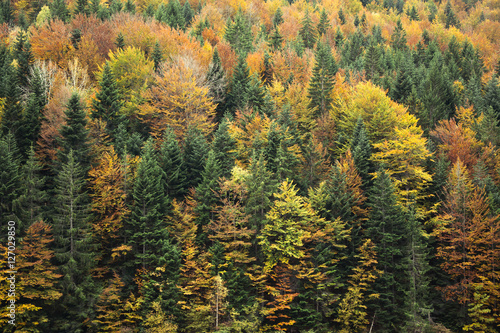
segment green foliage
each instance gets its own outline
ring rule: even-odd
[[[228,21],[225,34],[225,38],[230,44],[240,57],[244,57],[253,50],[253,38],[251,32],[251,27],[250,23],[241,10],[238,10],[234,19],[234,21]]]
[[[301,23],[302,25],[299,34],[302,39],[304,46],[311,49],[314,47],[316,40],[316,32],[313,26],[313,23],[308,10],[306,10],[305,15]]]
[[[311,100],[309,108],[313,109],[316,108],[318,114],[322,115],[326,113],[330,110],[332,101],[331,94],[334,82],[334,76],[338,69],[334,59],[328,46],[318,41],[315,57],[315,65],[313,69],[313,75],[310,82],[308,92],[308,96]]]
[[[159,164],[165,174],[164,183],[164,193],[171,198],[181,199],[186,190],[184,187],[186,180],[186,171],[182,155],[182,152],[176,137],[172,129],[168,127],[164,134],[163,141],[160,148],[159,155]]]

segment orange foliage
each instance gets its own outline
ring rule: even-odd
[[[44,25],[38,28],[32,26],[30,27],[32,51],[36,58],[44,60],[51,60],[59,66],[64,67],[68,51],[72,49],[70,38],[70,28],[61,21],[56,19],[49,24]]]
[[[264,54],[262,50],[252,53],[248,54],[247,58],[246,60],[249,67],[250,73],[251,76],[254,73],[260,74],[264,69]]]
[[[223,41],[218,44],[217,47],[221,60],[222,66],[229,79],[232,75],[233,70],[236,65],[237,61],[237,57],[235,52],[228,43],[227,43]]]
[[[116,48],[114,43],[115,41],[115,37],[110,21],[103,21],[95,17],[94,15],[90,16],[86,16],[79,14],[71,21],[70,26],[71,30],[78,29],[81,31],[82,37],[92,41],[96,48],[96,51],[102,59],[106,58],[110,50],[112,51]],[[95,66],[100,65],[100,63],[93,65]]]
[[[302,58],[298,56],[294,50],[290,48],[286,48],[285,50],[277,53],[272,57],[273,69],[277,80],[284,84],[287,82],[292,74],[295,82],[303,85],[307,85],[312,74],[312,67],[315,63],[312,61],[308,61],[308,59],[312,59],[312,53],[310,50],[306,50]]]

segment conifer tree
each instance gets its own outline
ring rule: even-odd
[[[122,50],[124,49],[126,45],[125,44],[125,39],[122,33],[120,31],[116,37],[115,44],[118,50]],[[106,65],[108,65],[107,62]]]
[[[92,305],[95,297],[95,287],[90,272],[94,262],[93,245],[92,247],[89,220],[89,201],[85,189],[86,184],[85,177],[86,173],[77,161],[71,148],[67,157],[62,164],[55,180],[55,195],[53,204],[56,208],[54,219],[54,233],[56,242],[55,257],[58,268],[58,272],[64,276],[59,283],[63,295],[58,304],[53,329],[76,332],[83,329],[83,323],[92,316],[93,309]]]
[[[455,26],[456,28],[460,28],[460,23],[453,9],[449,0],[448,0],[444,11],[445,15],[445,27],[448,28],[451,26]]]
[[[341,25],[345,24],[346,22],[345,16],[341,7],[338,12],[338,17]]]
[[[225,34],[225,38],[230,44],[236,52],[240,57],[246,57],[247,54],[253,50],[253,38],[251,32],[251,27],[248,19],[244,15],[240,8],[234,17],[234,22],[230,21],[227,26]]]
[[[491,107],[498,120],[500,117],[500,88],[497,76],[493,76],[488,82],[485,88],[484,103],[485,108]]]
[[[233,113],[237,110],[243,109],[247,104],[249,98],[250,82],[249,68],[248,67],[245,58],[240,56],[237,63],[236,67],[233,72],[232,81],[230,85],[230,89],[227,96],[227,101],[226,106],[229,111]]]
[[[311,100],[308,108],[317,108],[317,114],[322,115],[330,110],[332,101],[331,94],[333,87],[334,76],[337,71],[337,66],[329,48],[319,41],[318,43],[315,55],[315,65],[313,69],[313,75],[309,87],[308,96]]]
[[[20,231],[28,227],[34,223],[42,220],[43,207],[49,199],[44,189],[45,180],[43,176],[41,175],[42,167],[41,163],[37,160],[33,146],[31,146],[26,163],[21,167],[20,188],[20,192],[16,204],[19,217],[22,223],[20,227]]]
[[[273,29],[273,33],[269,36],[269,45],[272,49],[276,51],[281,49],[283,42],[284,38],[283,37],[279,31],[279,29],[276,25]]]
[[[329,21],[328,16],[324,8],[323,8],[322,12],[321,10],[320,19],[317,27],[318,35],[319,36],[324,35],[329,28],[331,27]]]
[[[276,27],[280,25],[280,24],[284,22],[283,17],[283,13],[281,7],[278,7],[275,12],[274,16],[273,17],[273,26]]]
[[[400,19],[398,19],[397,23],[396,21],[396,26],[392,35],[391,36],[391,44],[394,49],[402,51],[406,50],[407,48],[406,32],[403,27]]]
[[[30,68],[34,61],[34,57],[31,50],[31,45],[27,37],[28,37],[26,32],[21,30],[17,35],[16,40],[14,46],[14,55],[16,60],[18,64],[17,71],[17,84],[25,88],[29,87],[28,78],[30,75]]]
[[[220,176],[228,179],[235,164],[235,155],[236,141],[232,137],[229,132],[229,120],[226,118],[224,118],[219,125],[219,126],[214,135],[213,141],[211,143],[211,147],[214,152],[216,158],[220,165],[220,169],[221,171]]]
[[[204,169],[207,155],[209,149],[205,138],[199,129],[193,127],[189,127],[183,143],[183,156],[184,166],[186,169],[186,178],[185,189],[187,190],[192,187],[195,188],[202,180],[202,173]]]
[[[407,244],[407,228],[402,209],[397,203],[393,185],[387,173],[383,170],[378,172],[368,197],[368,205],[371,209],[366,228],[366,236],[372,240],[376,246],[377,259],[378,263],[377,268],[383,273],[371,288],[371,292],[379,295],[378,299],[371,302],[369,308],[375,315],[375,327],[382,329],[390,330],[393,324],[397,327],[404,324],[403,299],[398,295],[406,290],[405,285],[406,278],[403,265],[404,259],[404,244]]]
[[[120,113],[121,104],[122,104],[118,86],[108,62],[104,65],[101,79],[99,83],[100,89],[92,103],[91,117],[95,119],[100,119],[106,122],[106,130],[109,135],[113,137],[119,125],[123,120],[123,118]]]
[[[360,175],[363,180],[364,188],[366,188],[369,183],[371,178],[370,174],[373,170],[373,166],[370,160],[372,153],[372,147],[367,135],[365,126],[362,118],[358,118],[353,134],[351,141],[350,147],[356,167]]]
[[[59,131],[61,137],[59,140],[60,149],[58,155],[59,163],[62,164],[66,163],[70,151],[73,151],[73,157],[83,170],[85,172],[87,172],[90,166],[90,149],[88,139],[89,131],[86,127],[87,123],[85,113],[81,104],[79,95],[75,92],[71,97],[66,107],[65,114],[65,118],[66,124],[62,126]]]
[[[159,164],[165,175],[163,182],[164,190],[165,194],[172,198],[181,199],[186,192],[187,188],[185,188],[186,176],[186,170],[183,159],[182,152],[174,132],[169,126],[164,133],[163,141],[160,147],[159,156]]]
[[[17,150],[13,136],[9,134],[6,136],[0,136],[0,160],[3,161],[0,165],[0,214],[6,218],[14,219],[14,205],[17,198],[20,187],[19,185],[21,180],[19,172],[20,167],[18,158],[16,154]],[[6,229],[4,235],[6,235]],[[4,236],[2,235],[2,241]]]
[[[305,15],[301,23],[302,25],[299,33],[305,47],[308,48],[312,49],[314,47],[316,40],[316,32],[313,26],[313,23],[309,13],[308,9],[306,9]]]
[[[186,1],[183,7],[183,13],[186,27],[190,25],[195,15],[195,13],[191,7],[189,1]]]
[[[155,72],[159,73],[160,64],[162,63],[163,59],[163,53],[161,49],[160,45],[158,41],[156,41],[153,51],[152,56],[152,60],[153,58]]]
[[[30,146],[37,142],[40,133],[43,116],[43,110],[47,102],[47,97],[40,80],[40,76],[35,74],[32,79],[30,86],[31,93],[29,94],[27,103],[22,116],[21,125],[21,135],[19,148],[22,154],[26,155]]]
[[[89,13],[88,4],[88,0],[77,0],[74,14],[75,16],[79,14],[88,15]]]
[[[132,246],[134,257],[134,264],[143,268],[151,268],[160,266],[160,259],[167,235],[164,220],[169,199],[165,194],[163,186],[164,173],[158,163],[152,139],[149,139],[144,146],[140,161],[137,167],[137,173],[132,194],[133,202],[131,208],[131,213],[126,225],[127,244]]]

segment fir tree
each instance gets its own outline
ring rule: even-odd
[[[136,6],[135,5],[132,1],[133,0],[128,0],[125,2],[124,11],[129,13],[134,14],[136,10]]]
[[[276,25],[273,30],[273,32],[269,37],[269,46],[276,51],[281,49],[282,45],[284,39],[282,35],[280,34],[279,29]]]
[[[58,304],[53,329],[65,331],[80,332],[83,328],[83,324],[86,319],[92,316],[95,288],[90,272],[94,261],[92,249],[89,219],[88,215],[90,210],[88,197],[85,191],[85,172],[76,159],[74,153],[70,150],[57,175],[55,182],[55,195],[53,203],[56,208],[56,213],[54,217],[54,231],[56,243],[55,256],[59,271],[64,277],[59,284],[63,295]]]
[[[17,200],[20,189],[21,175],[19,172],[20,167],[17,155],[17,148],[13,136],[9,134],[6,136],[0,136],[0,159],[3,163],[0,163],[0,215],[7,219],[14,219],[14,205],[16,200]],[[0,236],[2,241],[6,239],[3,238],[7,233],[6,229],[2,229],[5,234]]]
[[[183,7],[183,13],[185,22],[185,26],[189,26],[195,15],[195,13],[191,7],[189,1],[186,1]]]
[[[205,138],[199,129],[193,127],[189,127],[183,143],[183,156],[184,166],[186,169],[186,178],[185,189],[196,188],[202,180],[202,173],[204,169],[208,150],[208,145]]]
[[[400,327],[404,322],[403,303],[404,299],[398,296],[405,291],[405,271],[403,266],[404,256],[404,246],[407,242],[407,228],[401,206],[397,203],[392,182],[387,173],[383,170],[378,172],[368,197],[368,205],[371,209],[366,228],[366,236],[375,243],[378,263],[377,268],[384,272],[374,284],[370,292],[379,294],[378,299],[370,304],[369,308],[375,315],[375,325],[381,329],[390,330],[392,326]]]
[[[230,90],[227,97],[227,109],[233,113],[237,110],[242,110],[247,104],[249,98],[250,82],[249,68],[248,67],[245,58],[240,56],[237,63],[236,67],[233,72],[232,81],[230,85]]]
[[[235,157],[236,141],[232,137],[229,132],[229,120],[226,118],[224,118],[219,125],[215,133],[211,146],[212,150],[214,151],[215,157],[219,163],[221,171],[220,176],[223,177],[229,178],[232,170],[235,164]]]
[[[350,145],[350,148],[353,156],[354,162],[363,181],[364,188],[367,188],[371,178],[370,174],[373,170],[373,166],[370,160],[372,152],[372,147],[368,137],[364,123],[362,118],[358,118],[353,134]]]
[[[157,40],[153,49],[152,58],[153,59],[155,72],[159,73],[160,66],[163,60],[163,54],[162,50],[158,41]]]
[[[406,31],[404,29],[402,25],[401,20],[398,19],[397,23],[396,21],[396,26],[392,35],[391,36],[391,44],[394,49],[397,50],[403,51],[407,49]]]
[[[80,96],[75,92],[71,97],[66,107],[65,114],[65,122],[67,123],[60,128],[59,132],[61,136],[58,141],[61,148],[58,153],[59,164],[63,164],[66,163],[70,151],[73,151],[73,157],[76,163],[78,163],[83,170],[87,172],[90,166],[90,148],[88,140],[89,130],[86,128],[87,122],[84,110],[80,102]]]
[[[103,69],[102,76],[99,82],[100,89],[92,103],[91,117],[95,119],[100,119],[106,122],[106,130],[109,135],[113,137],[117,129],[119,124],[123,121],[123,117],[120,113],[120,109],[122,105],[120,93],[110,66],[107,61]]]
[[[185,168],[181,150],[179,144],[173,131],[169,126],[165,131],[159,154],[159,164],[164,172],[165,176],[163,185],[165,194],[172,198],[181,199],[186,192],[187,188],[185,188],[186,176],[186,168]]]
[[[253,50],[253,38],[251,32],[251,28],[250,24],[244,16],[240,8],[236,14],[234,21],[227,24],[227,28],[225,34],[225,38],[230,44],[240,57],[244,57]]]
[[[445,27],[448,28],[451,26],[455,26],[456,28],[460,28],[460,23],[454,12],[452,7],[450,1],[448,0],[444,11],[445,15]]]
[[[317,114],[324,115],[331,107],[330,105],[332,101],[331,97],[331,93],[333,89],[333,84],[334,76],[337,71],[337,66],[328,47],[320,42],[318,43],[315,55],[315,65],[313,69],[313,75],[309,87],[308,96],[311,100],[308,108],[317,108]]]
[[[21,151],[23,155],[27,154],[29,147],[35,143],[40,135],[41,125],[43,117],[43,110],[47,102],[47,97],[41,83],[39,75],[34,75],[30,85],[30,92],[27,103],[22,116],[21,125],[20,151]]]
[[[116,37],[115,44],[118,50],[123,50],[125,47],[125,40],[123,35],[120,31]]]
[[[89,13],[88,4],[88,0],[77,0],[74,14],[75,16],[79,14],[88,15]]]
[[[276,27],[283,23],[284,22],[283,17],[283,13],[281,9],[281,7],[278,7],[273,17],[273,26]]]
[[[316,34],[311,17],[310,17],[308,9],[306,9],[305,15],[301,23],[302,25],[299,34],[302,39],[303,43],[306,48],[313,48],[315,44],[316,38]]]
[[[491,107],[493,111],[497,118],[500,119],[500,89],[498,79],[497,77],[493,76],[488,82],[485,89],[484,104],[486,108]]]
[[[324,8],[323,8],[322,12],[321,10],[320,19],[317,28],[318,36],[324,35],[326,32],[331,26],[326,12]]]
[[[338,17],[341,25],[345,24],[346,22],[346,21],[342,8],[340,8],[338,12]]]
[[[31,51],[31,45],[27,38],[27,33],[21,30],[17,35],[16,40],[14,46],[14,54],[18,64],[17,71],[17,84],[21,87],[26,88],[29,86],[28,79],[30,75],[30,70],[32,65],[34,61],[34,57]]]
[[[140,162],[137,168],[137,173],[132,196],[133,200],[130,217],[126,225],[127,244],[132,246],[134,257],[134,264],[143,268],[151,268],[161,266],[160,260],[164,243],[167,237],[164,221],[169,198],[165,194],[163,186],[164,173],[158,163],[152,139],[149,139],[144,146]]]

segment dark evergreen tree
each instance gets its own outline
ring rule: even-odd
[[[91,0],[89,6],[90,13],[97,15],[102,9],[101,2],[101,0]]]
[[[283,17],[283,11],[282,13],[281,7],[278,7],[273,17],[273,26],[276,27],[280,25],[280,24],[284,22]]]
[[[397,202],[392,181],[384,170],[378,172],[368,197],[368,206],[371,208],[369,218],[366,222],[365,235],[373,241],[376,246],[377,260],[377,268],[384,273],[372,285],[371,292],[379,294],[378,298],[370,303],[368,308],[374,316],[374,327],[386,331],[392,331],[394,327],[401,327],[405,324],[404,315],[404,306],[405,298],[400,296],[406,291],[407,276],[403,266],[404,258],[404,245],[408,244],[407,233],[407,227],[402,207]]]
[[[214,151],[210,150],[208,153],[204,169],[201,175],[202,179],[200,184],[196,188],[196,194],[195,198],[197,202],[196,211],[198,217],[196,221],[198,227],[197,230],[197,243],[205,247],[208,245],[208,235],[205,231],[205,226],[209,224],[214,218],[214,210],[218,200],[215,194],[219,189],[219,178],[221,175],[221,167],[219,162],[217,159]]]
[[[191,7],[189,1],[186,1],[183,7],[183,13],[185,22],[185,26],[189,26],[191,23],[195,15],[195,13]]]
[[[322,12],[321,10],[320,19],[317,28],[318,36],[320,36],[326,34],[326,32],[331,26],[329,22],[328,16],[324,8],[323,8]]]
[[[77,0],[75,9],[74,14],[75,16],[79,14],[87,15],[89,14],[88,1],[89,0]]]
[[[335,37],[335,45],[337,48],[341,48],[343,46],[344,40],[344,36],[342,32],[339,27],[337,27]]]
[[[326,114],[331,107],[331,94],[334,82],[334,76],[337,71],[337,66],[328,46],[320,42],[318,43],[315,55],[315,65],[313,69],[313,75],[309,86],[308,95],[311,100],[309,107],[312,108],[317,108],[316,112],[320,115]]]
[[[136,10],[136,7],[133,1],[132,0],[128,0],[125,2],[124,11],[129,13],[134,14]]]
[[[453,26],[457,28],[460,28],[460,23],[454,11],[449,0],[448,0],[444,11],[445,17],[445,27],[448,28],[451,26]]]
[[[376,82],[381,73],[380,63],[382,55],[378,45],[371,43],[365,51],[364,62],[364,66],[366,77],[369,80]]]
[[[0,136],[0,161],[3,161],[0,164],[0,215],[7,221],[11,219],[18,221],[14,214],[15,211],[14,206],[19,194],[20,189],[21,175],[19,172],[20,167],[14,138],[10,133],[5,136]],[[5,243],[5,235],[7,235],[6,222],[2,224],[3,235],[0,235],[0,240]]]
[[[258,73],[254,73],[250,78],[250,83],[248,91],[248,99],[247,106],[257,112],[264,114],[270,115],[272,110],[271,100],[267,92],[257,74]]]
[[[163,61],[163,53],[159,43],[157,40],[153,49],[152,58],[154,65],[155,72],[159,73],[160,66]]]
[[[308,10],[306,9],[305,15],[301,23],[302,25],[299,34],[302,39],[304,46],[311,49],[314,47],[316,40],[316,32],[314,28],[313,23]]]
[[[283,42],[284,39],[282,35],[280,34],[279,29],[276,25],[273,29],[273,33],[269,36],[269,46],[274,50],[280,50],[282,46]]]
[[[267,87],[271,85],[273,80],[273,75],[272,62],[271,57],[267,51],[264,54],[264,68],[262,73],[261,74],[261,79],[265,86],[267,86]]]
[[[232,137],[229,132],[229,124],[227,118],[224,118],[219,125],[214,135],[213,141],[211,143],[211,147],[214,152],[216,158],[220,165],[221,172],[220,175],[222,177],[230,178],[231,173],[233,168],[235,164],[236,154],[235,152],[236,148],[236,141]]]
[[[75,92],[71,97],[66,107],[65,114],[65,125],[61,126],[59,132],[61,136],[58,140],[60,147],[57,157],[60,165],[67,163],[70,150],[72,151],[74,160],[85,173],[90,169],[90,148],[88,140],[89,130],[86,128],[87,122],[85,113],[81,104],[79,95]]]
[[[0,24],[3,23],[12,24],[14,19],[14,9],[11,4],[11,1],[1,1],[0,4]]]
[[[225,34],[225,38],[230,44],[239,56],[244,56],[253,50],[253,38],[251,32],[251,27],[249,22],[241,10],[238,10],[235,17],[234,22],[228,22]]]
[[[413,80],[412,80],[414,68],[412,57],[408,56],[403,60],[398,72],[397,73],[396,78],[389,95],[394,100],[400,103],[406,103],[411,93],[414,88]]]
[[[32,65],[34,61],[34,57],[31,51],[31,46],[27,38],[27,33],[21,30],[17,35],[16,40],[14,46],[14,56],[17,61],[17,84],[23,88],[27,88],[29,85],[28,79],[30,75],[30,70]]]
[[[494,76],[488,81],[488,83],[485,88],[484,105],[486,108],[491,107],[498,120],[500,117],[500,88],[498,82],[498,78]]]
[[[43,176],[41,175],[42,167],[41,163],[37,160],[33,146],[31,146],[26,163],[21,167],[20,180],[19,196],[16,201],[16,208],[21,224],[18,229],[24,231],[32,224],[41,220],[43,216],[43,206],[48,202],[48,196],[44,188],[45,180]]]
[[[359,28],[360,20],[359,21],[359,16],[356,14],[354,18],[354,19],[353,23],[356,28]]]
[[[126,232],[127,245],[132,246],[133,256],[133,262],[137,267],[148,268],[152,268],[161,266],[162,249],[167,238],[166,226],[164,220],[169,198],[165,194],[163,185],[165,177],[163,170],[159,167],[153,141],[154,140],[150,139],[145,144],[137,170],[132,196],[133,202],[130,216],[126,224]]]
[[[230,89],[228,93],[227,98],[226,108],[233,113],[237,110],[241,110],[247,105],[249,97],[250,84],[250,80],[249,69],[247,65],[245,57],[240,56],[237,63],[236,67],[233,72],[232,81],[230,85]]]
[[[118,50],[123,50],[125,47],[125,40],[123,35],[120,31],[116,37],[115,44]]]
[[[195,188],[202,182],[202,173],[204,169],[208,151],[209,151],[207,142],[200,130],[194,127],[189,127],[182,147],[184,165],[186,169],[186,179],[185,188],[186,190],[192,187]]]
[[[136,132],[130,134],[124,122],[123,122],[118,125],[114,137],[115,137],[114,144],[115,150],[118,156],[122,157],[126,154],[129,154],[133,156],[140,156],[142,147],[144,142],[140,134]]]
[[[54,217],[54,233],[56,242],[55,257],[59,272],[63,277],[60,281],[60,288],[63,295],[54,310],[55,310],[52,330],[60,331],[83,332],[85,321],[92,317],[93,307],[96,297],[96,289],[91,274],[91,270],[94,264],[94,256],[89,223],[90,202],[85,190],[86,183],[85,178],[86,173],[77,161],[74,152],[70,150],[56,177],[55,184],[55,194],[53,204],[56,209]]]
[[[345,16],[341,7],[338,12],[338,17],[341,25],[345,24],[346,22]]]
[[[357,169],[363,181],[364,188],[366,189],[370,183],[371,178],[370,173],[373,172],[373,165],[371,161],[372,148],[363,122],[362,118],[358,118],[356,126],[354,130],[350,145],[351,152]]]
[[[228,303],[228,309],[233,309],[240,313],[241,313],[244,308],[252,305],[255,300],[255,291],[252,285],[252,282],[242,267],[237,267],[231,260],[227,266],[223,275],[228,292],[226,300]]]
[[[82,34],[80,29],[74,29],[71,31],[71,35],[70,40],[72,43],[73,47],[77,50],[79,49],[79,43],[81,42]]]
[[[403,27],[400,19],[398,19],[397,23],[392,35],[391,36],[391,43],[392,47],[396,50],[405,51],[407,48],[406,32]]]
[[[170,127],[165,131],[159,153],[159,164],[164,172],[165,176],[163,185],[165,194],[172,198],[176,198],[180,200],[186,192],[187,188],[185,187],[186,177],[186,170],[182,156],[182,152],[174,132]]]
[[[103,69],[102,76],[99,82],[99,90],[92,102],[92,106],[91,117],[95,119],[100,119],[106,122],[106,130],[109,135],[113,137],[120,123],[124,121],[124,117],[119,113],[122,105],[120,93],[110,66],[107,61]]]

